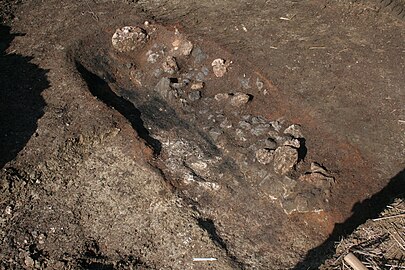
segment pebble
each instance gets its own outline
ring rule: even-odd
[[[218,101],[224,101],[228,99],[230,95],[225,93],[219,93],[220,94],[216,94],[214,97],[215,100]]]
[[[152,63],[152,64],[157,62],[158,58],[159,58],[159,54],[157,53],[153,53],[152,51],[148,51],[147,56],[147,61],[148,63]]]
[[[256,136],[260,136],[267,133],[269,131],[270,127],[270,125],[268,124],[260,124],[251,129],[251,134]]]
[[[288,146],[289,146],[293,147],[297,149],[300,148],[300,141],[298,139],[292,138],[294,139],[289,139],[284,142],[283,145]]]
[[[226,118],[221,122],[220,127],[226,129],[232,128],[232,123]]]
[[[153,72],[153,75],[157,78],[159,78],[162,74],[163,70],[162,72],[162,69],[158,68],[159,69],[155,69]]]
[[[176,89],[180,89],[184,87],[185,85],[185,83],[181,83],[177,82],[178,83],[171,83],[171,86]]]
[[[205,79],[205,74],[202,72],[198,72],[196,76],[195,77],[196,80],[200,82],[204,81]]]
[[[292,147],[288,146],[280,146],[275,150],[274,155],[274,170],[278,173],[283,175],[286,174],[294,168],[298,160],[298,153],[296,149]]]
[[[116,30],[112,37],[112,44],[115,49],[120,52],[127,52],[132,51],[142,46],[147,40],[148,36],[145,30],[139,27],[135,26],[125,26]]]
[[[277,148],[277,144],[275,140],[271,138],[267,138],[265,141],[265,146],[268,148],[273,150]]]
[[[27,255],[24,260],[25,265],[29,268],[34,268],[35,265],[35,261],[28,255]]]
[[[223,134],[223,131],[221,129],[217,128],[213,127],[215,128],[211,128],[209,131],[209,134],[214,141],[217,141],[219,137],[219,136]]]
[[[171,100],[172,98],[177,96],[176,92],[172,90],[170,83],[170,79],[166,77],[163,77],[157,84],[154,89],[161,97],[167,100]]]
[[[224,59],[218,58],[212,62],[213,71],[216,77],[223,77],[227,71],[227,66],[228,68],[229,64],[226,64]]]
[[[316,172],[321,173],[327,176],[329,176],[329,172],[322,166],[319,164],[315,162],[312,162],[310,166],[310,170],[312,173]]]
[[[192,50],[191,55],[196,59],[194,60],[195,64],[199,64],[203,62],[204,60],[208,58],[208,56],[202,51],[200,47],[196,47]]]
[[[237,92],[239,93],[235,93],[231,98],[230,103],[232,106],[239,107],[249,102],[251,98],[251,96],[247,94],[241,93]]]
[[[187,56],[190,55],[192,50],[193,50],[193,44],[189,41],[181,39],[176,39],[172,44],[174,50],[179,52],[180,56],[181,55]]]
[[[209,69],[206,67],[202,67],[201,70],[205,76],[208,76],[209,72]]]
[[[246,139],[245,136],[244,132],[240,129],[236,129],[236,135],[237,139],[244,142],[248,140]]]
[[[240,127],[245,130],[247,130],[251,129],[251,124],[249,122],[245,121],[240,121],[239,123],[239,127]]]
[[[301,130],[301,126],[296,124],[292,124],[294,125],[291,125],[284,130],[284,134],[288,134],[298,139],[299,138],[304,138],[303,134]]]
[[[273,121],[270,122],[270,123],[274,129],[278,132],[281,130],[282,126],[282,125],[281,121],[277,120]]]
[[[273,150],[265,149],[260,149],[255,152],[255,154],[256,160],[260,163],[264,165],[266,165],[273,161],[273,155],[274,151]]]
[[[194,83],[191,85],[191,89],[194,90],[198,90],[204,88],[204,83],[202,82],[196,82],[198,83]]]
[[[177,70],[178,72],[178,66],[175,58],[171,56],[168,56],[162,65],[163,71],[170,74],[174,74]]]
[[[250,77],[248,78],[242,78],[240,79],[240,83],[243,89],[249,89],[251,88],[250,83]]]
[[[201,91],[192,91],[194,92],[190,92],[188,96],[189,100],[191,101],[195,101],[199,100],[202,96]]]
[[[255,125],[260,124],[264,124],[266,123],[266,119],[261,116],[254,116],[255,117],[252,117],[251,121],[253,122],[251,123]]]

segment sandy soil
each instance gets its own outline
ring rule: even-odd
[[[7,1],[0,3],[2,17],[0,50],[1,130],[1,268],[9,269],[316,269],[331,255],[333,242],[376,215],[396,196],[404,193],[405,138],[404,23],[399,0],[382,9],[378,1],[255,1],[251,3],[232,1],[85,1],[80,3],[47,0],[18,3]],[[260,146],[264,139],[255,126],[242,140],[237,125],[244,119],[254,126],[254,117],[274,133],[275,153],[287,148],[297,155],[297,164],[284,173],[277,170],[276,159],[263,165],[255,154],[261,148],[271,151],[270,145]],[[142,26],[150,36],[148,41],[135,51],[120,53],[111,45],[111,38],[116,29],[126,25]],[[175,55],[178,67],[172,74],[157,72],[175,45],[176,30],[194,46],[190,55]],[[210,64],[217,57],[232,63],[224,77],[216,77]],[[303,134],[289,137],[282,131],[292,124],[299,124]],[[249,94],[249,101],[239,107],[231,104],[237,93]],[[200,96],[192,94],[191,83],[204,81]],[[232,100],[217,103],[215,96],[222,93]],[[195,257],[217,258],[211,262],[192,262]],[[311,165],[315,161],[323,170],[321,179]],[[157,87],[163,78],[169,78],[170,88]],[[152,53],[160,54],[157,62],[147,61]],[[289,146],[294,136],[299,146]],[[215,116],[222,130],[210,120]],[[190,82],[180,85],[186,77]]]

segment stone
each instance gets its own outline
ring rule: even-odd
[[[288,146],[289,146],[293,147],[297,149],[300,148],[300,141],[298,139],[294,139],[294,138],[292,139],[288,139],[284,141],[283,145]]]
[[[329,174],[327,170],[322,166],[319,164],[315,162],[312,162],[310,166],[310,172],[313,173],[317,172],[329,176]]]
[[[216,94],[214,97],[215,100],[218,101],[224,101],[228,99],[230,95],[225,93],[219,93],[220,94]]]
[[[253,116],[251,122],[252,120],[252,124],[256,125],[261,124],[265,124],[267,122],[266,119],[261,116]]]
[[[292,136],[297,139],[301,138],[305,138],[304,137],[301,130],[301,126],[296,124],[292,124],[294,125],[291,125],[284,130],[284,134],[288,134]]]
[[[150,50],[147,55],[147,61],[148,63],[152,63],[152,64],[157,62],[158,58],[159,58],[159,54],[157,53],[152,53]]]
[[[282,198],[282,195],[285,191],[283,185],[274,175],[270,174],[268,174],[259,184],[260,189],[273,200],[280,199]]]
[[[199,64],[203,62],[204,60],[208,58],[208,56],[202,51],[200,47],[196,47],[191,51],[191,55],[195,58],[194,59],[195,64]]]
[[[236,107],[240,107],[245,104],[249,102],[251,98],[251,96],[247,94],[241,93],[238,92],[238,93],[233,94],[231,97],[230,103],[231,105]]]
[[[239,140],[244,142],[247,141],[247,140],[244,133],[241,129],[237,129],[235,130],[236,134],[236,138]]]
[[[168,56],[164,62],[163,61],[162,67],[163,71],[170,74],[174,74],[175,72],[179,70],[178,67],[177,63],[175,58],[171,56]]]
[[[142,71],[136,69],[132,69],[130,72],[130,79],[135,85],[139,85],[142,86],[142,81],[144,74],[143,75]]]
[[[318,172],[315,172],[311,173],[307,173],[299,177],[299,180],[303,182],[309,183],[313,186],[319,188],[323,190],[329,190],[334,182],[334,178],[330,176],[322,174],[323,173]]]
[[[201,99],[202,96],[201,91],[192,91],[194,92],[190,92],[188,95],[188,97],[190,101],[196,101],[200,99]]]
[[[273,164],[274,162],[274,168],[275,172],[284,175],[291,171],[294,168],[298,161],[298,153],[297,149],[294,148],[289,146],[280,146],[275,150],[274,155]]]
[[[260,149],[255,152],[255,156],[257,161],[261,164],[266,165],[273,161],[273,154],[274,152],[275,151],[264,148],[265,149]]]
[[[204,66],[204,67],[201,68],[201,72],[206,76],[208,76],[209,72],[209,69],[208,68]]]
[[[120,52],[129,52],[141,47],[141,46],[147,42],[148,36],[145,30],[139,27],[135,26],[125,26],[121,28],[116,30],[112,37],[112,44],[115,49]]]
[[[218,140],[219,136],[223,134],[223,131],[221,129],[217,128],[212,128],[209,130],[209,134],[214,141],[217,141]]]
[[[240,83],[243,89],[249,89],[251,88],[250,83],[250,77],[248,78],[245,77],[240,79]]]
[[[256,126],[251,129],[251,134],[256,136],[260,136],[267,133],[269,131],[270,127],[270,125],[268,124],[260,124]]]
[[[266,148],[273,150],[275,150],[277,148],[277,144],[275,140],[271,138],[268,138],[265,140],[265,144]]]
[[[270,123],[274,129],[275,130],[278,132],[282,129],[282,125],[281,121],[277,120],[273,121],[270,122]]]
[[[220,123],[220,127],[226,129],[232,128],[232,123],[226,118]]]
[[[239,123],[239,127],[240,127],[245,130],[247,130],[251,129],[251,124],[249,122],[245,121],[240,121]]]
[[[29,268],[34,268],[35,265],[35,261],[28,255],[27,255],[24,260],[25,265]]]
[[[191,89],[194,90],[199,90],[203,88],[204,88],[204,82],[196,82],[198,83],[194,83],[191,85]]]
[[[154,89],[163,99],[168,100],[172,100],[172,99],[177,97],[178,96],[176,92],[171,87],[170,83],[170,79],[166,77],[163,77],[157,84]]]
[[[163,73],[162,69],[158,68],[159,69],[155,69],[153,72],[154,77],[158,78],[161,77],[162,73]]]
[[[223,77],[227,71],[227,69],[230,63],[225,63],[225,60],[220,58],[213,60],[212,64],[213,71],[216,77]]]
[[[190,55],[192,50],[193,50],[193,45],[190,41],[179,38],[172,42],[173,50],[178,52],[179,55],[183,55],[186,56]]]

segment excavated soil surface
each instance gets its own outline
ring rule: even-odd
[[[340,1],[256,1],[252,3],[229,1],[200,1],[196,3],[169,1],[137,1],[133,2],[87,1],[80,3],[47,0],[16,3],[9,1],[0,4],[2,10],[0,70],[1,109],[1,243],[0,268],[9,269],[316,269],[331,256],[333,243],[370,218],[376,217],[393,198],[404,194],[405,120],[404,46],[405,34],[401,1],[356,1],[352,3]],[[133,26],[138,38],[128,46],[113,33],[125,26]],[[196,258],[211,258],[211,261],[195,261]]]

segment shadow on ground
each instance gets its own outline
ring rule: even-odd
[[[6,163],[15,158],[18,153],[22,150],[37,128],[37,121],[43,114],[43,109],[46,104],[41,95],[42,91],[50,86],[46,76],[47,70],[41,69],[37,65],[30,63],[33,57],[28,57],[12,53],[5,52],[15,37],[22,34],[14,34],[10,33],[10,27],[0,24],[0,124],[0,168],[3,168]]]
[[[401,198],[405,199],[405,169],[404,169],[390,180],[389,184],[380,191],[364,201],[356,203],[352,210],[353,214],[343,223],[336,224],[332,233],[328,239],[319,246],[309,251],[304,259],[293,268],[295,270],[318,269],[320,265],[324,263],[328,259],[334,255],[334,244],[342,238],[347,236],[353,232],[359,226],[364,223],[369,219],[377,218],[380,213],[396,198]]]
[[[91,93],[107,105],[115,109],[129,121],[134,129],[137,133],[153,150],[155,156],[159,156],[161,149],[161,143],[157,140],[153,138],[149,135],[149,131],[145,128],[144,124],[141,118],[141,112],[130,102],[114,93],[109,86],[107,82],[102,79],[88,70],[82,65],[78,62],[76,62],[76,67],[79,72],[87,84]]]

